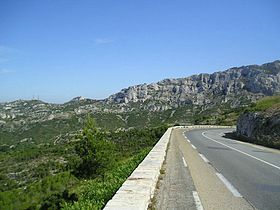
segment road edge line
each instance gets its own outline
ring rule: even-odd
[[[271,166],[279,170],[280,170],[280,167],[266,161],[256,157],[240,150],[233,147],[227,145],[216,140],[209,137],[205,135],[205,132],[202,132],[202,136],[204,136],[206,138],[215,142],[231,149],[243,154],[248,156],[259,161]]]
[[[231,193],[236,197],[242,198],[243,197],[233,185],[220,173],[216,173],[216,174],[218,177],[224,184]]]
[[[204,162],[209,163],[211,162],[203,155],[204,154],[199,153],[200,156]]]
[[[199,210],[204,210],[203,206],[201,202],[197,191],[194,191],[192,192],[194,200],[196,205],[196,209]]]

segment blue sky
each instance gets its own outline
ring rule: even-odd
[[[23,0],[0,0],[0,102],[22,99],[30,99],[34,96],[46,101],[60,103],[65,102],[76,96],[82,96],[99,99],[104,98],[128,86],[143,83],[156,82],[165,78],[185,77],[190,75],[204,72],[208,73],[236,66],[251,64],[260,64],[280,59],[280,15],[279,10],[280,4],[279,0],[208,0],[116,0]]]

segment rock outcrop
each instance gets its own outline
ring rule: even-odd
[[[193,105],[202,106],[206,108],[210,106],[214,106],[218,104],[224,104],[228,103],[231,107],[237,107],[250,101],[256,101],[259,97],[272,95],[276,93],[280,93],[280,61],[275,61],[275,62],[264,64],[260,66],[256,65],[245,66],[232,68],[223,72],[216,72],[212,74],[200,74],[185,78],[173,79],[166,79],[157,83],[137,85],[124,89],[117,93],[112,95],[105,100],[106,104],[117,104],[118,106],[125,107],[128,109],[134,107],[156,111],[169,109],[187,105]]]
[[[250,142],[280,149],[280,104],[278,107],[274,107],[263,112],[248,112],[241,115],[238,120],[237,125],[237,130],[236,132],[238,136],[245,140]]]

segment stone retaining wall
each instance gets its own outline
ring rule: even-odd
[[[172,128],[168,128],[167,130],[158,142],[146,157],[133,172],[123,184],[113,197],[107,204],[104,209],[107,210],[138,210],[136,209],[142,210],[147,209],[150,201],[153,195],[160,172],[161,167],[165,159],[166,151],[169,140],[171,134]]]

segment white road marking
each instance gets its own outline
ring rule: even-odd
[[[224,135],[223,131],[222,133],[218,134],[220,136]]]
[[[204,155],[199,153],[200,157],[202,158],[204,162],[209,163],[210,162]]]
[[[204,209],[200,200],[198,193],[195,191],[191,192],[193,193],[193,195],[196,207],[197,210],[204,210]]]
[[[183,163],[186,168],[187,166],[187,164],[184,158],[185,157],[182,157]]]
[[[271,166],[275,168],[280,170],[280,167],[266,161],[256,157],[247,153],[237,149],[233,147],[227,145],[211,138],[205,135],[205,132],[203,132],[202,135],[206,138],[215,142],[231,149],[236,151],[240,153],[248,156],[259,161]]]
[[[221,174],[220,173],[216,173],[216,174],[218,177],[225,185],[232,194],[236,197],[242,197],[242,196],[234,186]]]
[[[192,144],[190,145],[193,147],[191,148],[196,149],[196,147]]]

